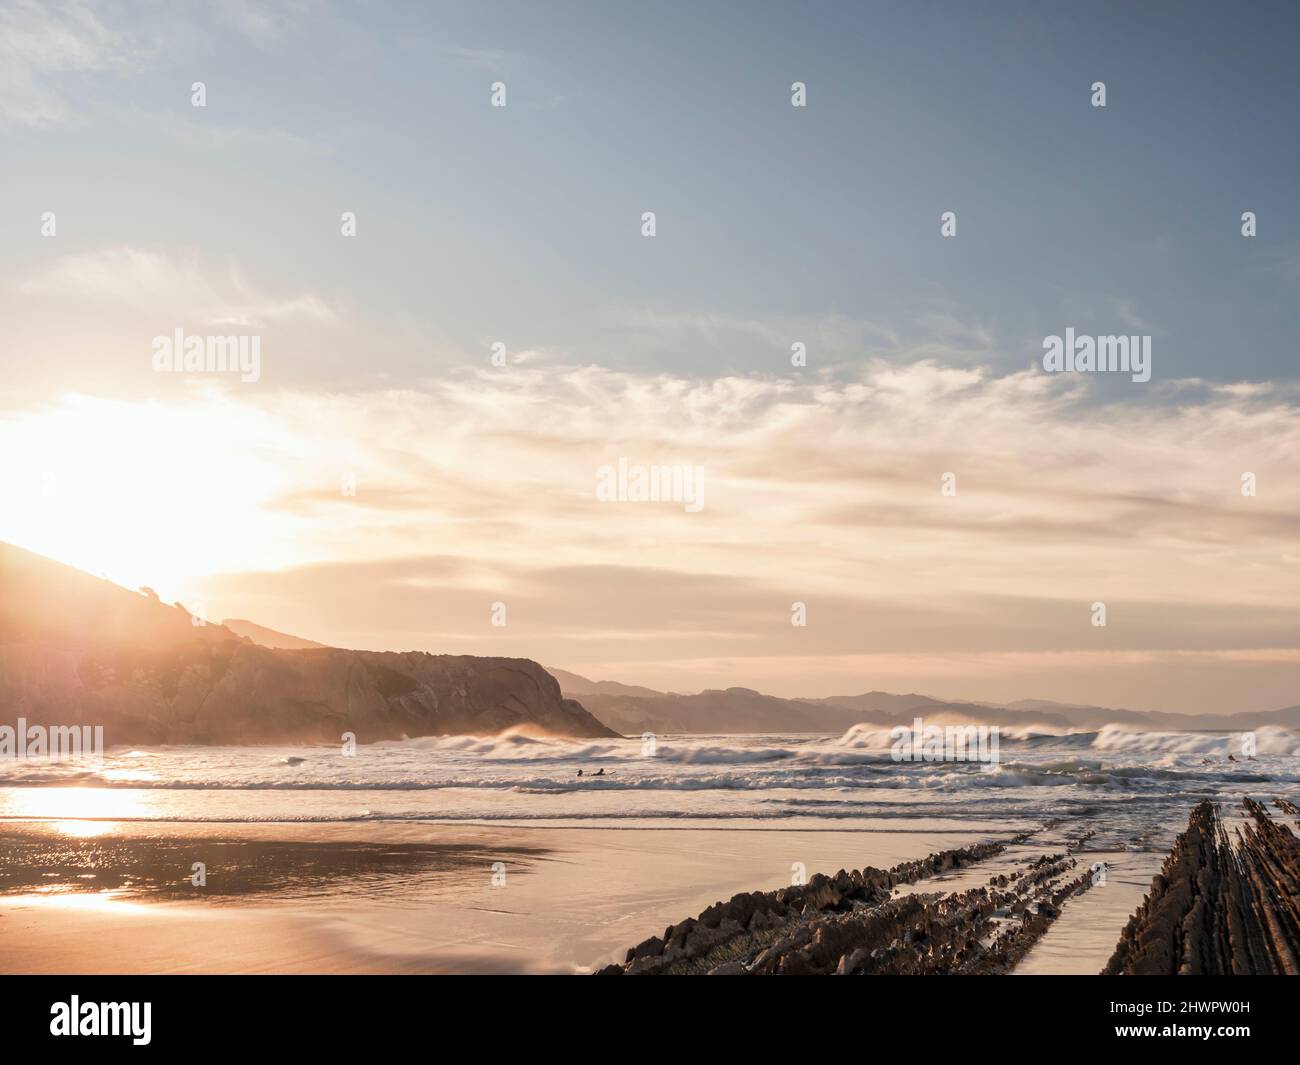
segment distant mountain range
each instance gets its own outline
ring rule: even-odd
[[[920,694],[893,694],[879,691],[823,698],[782,698],[739,687],[688,694],[670,693],[608,681],[597,682],[567,671],[550,668],[566,695],[580,696],[585,707],[610,727],[624,734],[657,733],[800,732],[836,733],[860,723],[909,724],[916,715],[932,721],[962,720],[1006,727],[1039,725],[1066,730],[1096,730],[1110,723],[1158,731],[1248,729],[1268,725],[1300,729],[1300,705],[1272,711],[1198,715],[1074,705],[1044,700],[1025,700],[1003,705],[943,700]]]
[[[200,624],[181,604],[165,605],[147,588],[137,593],[11,545],[0,544],[0,722],[51,725],[103,725],[105,744],[211,744],[340,742],[343,732],[353,732],[359,742],[437,734],[494,733],[517,725],[586,738],[614,735],[577,702],[563,697],[556,680],[534,661],[521,659],[344,650],[290,637],[248,622]]]

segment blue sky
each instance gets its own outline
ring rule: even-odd
[[[754,342],[798,330],[821,368],[935,343],[1005,369],[1023,367],[1051,331],[1153,333],[1159,379],[1256,380],[1295,376],[1300,277],[1300,228],[1293,202],[1300,165],[1300,88],[1293,61],[1300,19],[1291,5],[1099,5],[671,4],[644,11],[631,4],[283,5],[231,10],[217,22],[141,4],[95,9],[116,50],[91,69],[38,70],[34,79],[64,115],[29,126],[12,114],[5,130],[9,265],[105,243],[185,244],[255,265],[258,276],[410,324],[414,345],[367,355],[365,371],[403,377],[435,362],[476,356],[491,338],[622,368],[655,368],[700,375],[781,370],[788,347]],[[29,218],[58,206],[61,240],[43,242]],[[300,351],[297,371],[353,373],[356,368]],[[343,209],[359,214],[358,241],[341,245],[336,218]],[[938,237],[940,211],[958,212],[958,238]],[[189,107],[189,83],[208,84],[209,107]],[[658,213],[657,239],[639,237],[641,211]],[[809,107],[790,107],[789,83],[807,82]],[[1259,236],[1239,236],[1241,211],[1258,213]],[[488,107],[490,83],[507,83],[507,108]],[[1107,82],[1108,107],[1088,106],[1092,81]]]

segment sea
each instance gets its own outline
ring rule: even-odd
[[[100,762],[0,761],[0,820],[154,822],[453,822],[623,825],[738,821],[799,827],[868,825],[878,831],[915,827],[1031,829],[1058,820],[1087,825],[1103,849],[1166,851],[1194,804],[1206,798],[1236,805],[1243,796],[1300,801],[1300,736],[1278,726],[1243,732],[1150,732],[1113,726],[1065,734],[1002,729],[995,762],[898,761],[890,728],[866,723],[840,734],[670,735],[628,739],[572,740],[516,731],[492,737],[426,737],[356,746],[353,754],[342,746],[170,746],[109,748]]]

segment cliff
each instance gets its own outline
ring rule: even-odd
[[[525,659],[359,651],[325,647],[289,650],[263,647],[218,624],[197,625],[182,606],[164,606],[154,595],[133,592],[9,545],[0,544],[0,722],[24,717],[31,723],[104,725],[106,744],[214,744],[339,742],[342,732],[353,732],[361,743],[423,735],[496,732],[526,725],[557,734],[588,737],[616,735],[573,700],[562,697],[557,681],[536,663]]]

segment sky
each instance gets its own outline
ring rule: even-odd
[[[732,686],[813,697],[877,689],[996,701],[1030,698],[1181,711],[1265,709],[1300,703],[1300,419],[1299,14],[1291,4],[437,3],[32,4],[5,0],[0,18],[0,538],[171,600],[342,646],[524,656],[593,677],[680,691]],[[1044,372],[1045,336],[1149,336],[1152,376]],[[154,339],[183,334],[258,337],[258,377],[156,370]],[[600,470],[618,464],[702,469],[702,506],[600,499]]]

